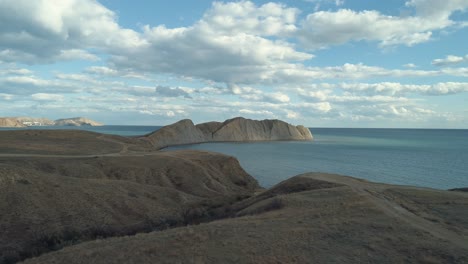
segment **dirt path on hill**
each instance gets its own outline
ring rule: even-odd
[[[128,153],[128,147],[129,147],[127,143],[117,140],[106,137],[106,135],[102,135],[97,138],[104,141],[105,141],[114,143],[119,144],[122,146],[122,149],[117,153],[121,154]]]
[[[305,177],[315,178],[314,179],[332,182],[342,184],[349,186],[352,190],[366,198],[387,215],[403,221],[416,228],[426,232],[437,238],[447,241],[461,248],[468,250],[468,237],[456,233],[443,227],[441,224],[437,224],[423,218],[406,209],[392,199],[384,195],[383,191],[392,185],[385,186],[384,184],[374,184],[370,182],[358,180],[350,177],[346,177],[328,174],[312,174]]]

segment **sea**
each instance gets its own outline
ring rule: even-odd
[[[377,182],[425,187],[439,189],[446,189],[464,187],[468,187],[468,130],[456,129],[379,129],[357,128],[310,128],[315,140],[309,142],[287,141],[241,143],[207,143],[172,147],[164,150],[190,149],[212,151],[234,156],[238,159],[242,167],[251,175],[257,179],[260,185],[267,188],[296,175],[308,172],[321,172],[342,174]],[[99,127],[59,127],[59,129],[82,129],[102,133],[129,136],[143,135],[159,129],[159,126],[101,126]],[[58,127],[39,127],[43,129],[58,129]]]

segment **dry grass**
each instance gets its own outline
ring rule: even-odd
[[[260,195],[233,203],[230,208],[235,212],[239,207],[243,210],[258,208],[257,214],[249,214],[242,217],[228,218],[192,226],[178,228],[131,237],[114,238],[71,246],[59,251],[26,261],[26,263],[95,263],[123,262],[136,263],[192,263],[197,261],[201,263],[437,263],[466,263],[468,259],[468,251],[449,240],[441,240],[418,228],[408,224],[407,220],[389,215],[375,204],[372,196],[362,195],[344,184],[335,187],[319,188],[303,189],[299,192],[288,192],[280,186],[275,187],[281,195],[259,200],[245,208],[246,201],[255,199]],[[430,203],[437,203],[441,198],[468,201],[468,195],[463,195],[436,191],[432,197],[428,192],[423,196]],[[369,183],[365,187],[377,194],[384,192],[389,188],[393,191],[415,191],[415,200],[423,197],[418,193],[419,189],[398,188]],[[446,221],[456,216],[456,211],[450,211],[451,205],[442,203],[447,209]],[[198,216],[208,214],[208,210],[193,214]],[[291,183],[300,184],[300,179],[293,179]],[[283,186],[291,186],[286,181]],[[405,202],[400,199],[395,202]],[[436,223],[437,228],[442,227]]]
[[[25,259],[27,263],[311,263],[468,263],[468,193],[443,191],[377,184],[336,175],[307,174],[292,178],[255,195],[259,188],[257,182],[242,169],[236,159],[224,155],[197,151],[151,152],[148,143],[137,139],[109,136],[80,131],[2,131],[0,135],[0,152],[70,155],[91,155],[79,157],[44,156],[40,157],[0,157],[0,263],[12,263]],[[116,155],[103,157],[99,154],[115,152]],[[149,153],[130,153],[134,150]]]
[[[10,263],[79,243],[90,240],[148,232],[208,221],[216,217],[192,212],[192,219],[185,213],[184,208],[198,208],[204,212],[217,205],[210,201],[236,200],[241,196],[251,195],[259,185],[241,168],[237,161],[228,156],[204,152],[184,151],[173,153],[164,152],[149,156],[78,158],[33,157],[29,158],[0,158],[0,226],[5,227],[0,234],[0,263]],[[239,182],[246,183],[239,186]]]

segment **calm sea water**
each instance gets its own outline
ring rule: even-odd
[[[419,186],[443,189],[468,186],[468,130],[436,130],[414,129],[361,129],[329,128],[311,128],[314,138],[314,142],[268,142],[246,143],[212,143],[173,147],[169,149],[195,149],[213,151],[235,156],[246,171],[256,178],[262,186],[269,187],[292,176],[306,172],[324,172],[348,175],[379,182]],[[156,126],[103,126],[101,127],[79,127],[83,129],[102,133],[115,134],[129,136],[145,134],[161,128]],[[60,127],[60,129],[76,129],[76,127]],[[50,130],[58,127],[49,127]]]
[[[405,129],[357,129],[313,128],[314,142],[269,142],[247,143],[213,143],[176,147],[170,149],[199,149],[220,152],[237,157],[244,169],[257,179],[262,186],[269,187],[292,176],[306,172],[324,172],[348,175],[379,182],[419,186],[440,189],[444,189],[468,186],[468,130],[427,130]]]

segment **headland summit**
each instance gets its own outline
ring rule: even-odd
[[[262,188],[241,166],[236,158],[213,152],[189,150],[159,150],[169,146],[209,142],[238,142],[292,140],[314,140],[308,129],[277,120],[258,121],[241,118],[235,118],[221,122],[212,122],[195,125],[191,120],[183,120],[146,135],[135,137],[125,137],[78,130],[44,130],[38,129],[0,131],[0,263],[163,263],[468,263],[468,194],[464,188],[451,191],[376,183],[346,176],[314,172],[298,175],[267,189]]]

